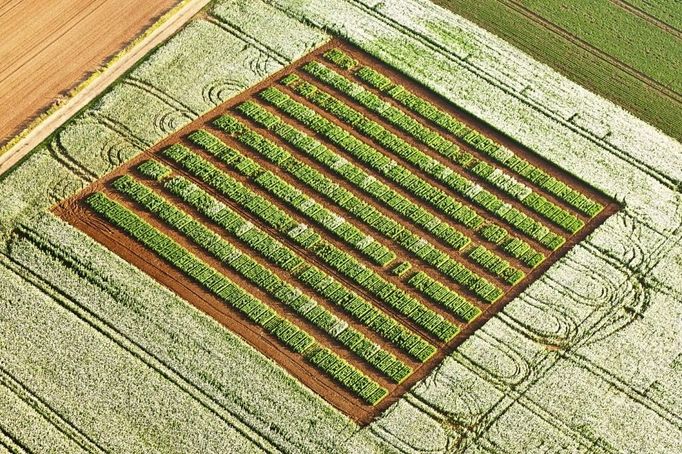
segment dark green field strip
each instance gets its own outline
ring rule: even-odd
[[[267,259],[269,263],[288,273],[300,282],[306,285],[319,296],[346,311],[369,329],[381,336],[409,355],[423,362],[435,353],[435,348],[417,335],[361,297],[346,288],[334,278],[308,262],[295,252],[258,227],[252,225],[248,220],[202,189],[182,177],[176,177],[165,183],[165,188],[210,220],[247,245],[251,249]],[[283,235],[298,237],[301,246],[304,242],[308,250],[325,245],[324,240],[320,239],[313,245],[296,230],[300,229],[297,224],[288,231],[280,230]],[[238,191],[239,183],[227,176],[220,184]],[[287,214],[275,213],[279,219]]]
[[[467,0],[434,0],[434,2],[472,21],[524,51],[534,58],[554,68],[570,79],[588,88],[620,105],[642,119],[656,126],[678,140],[682,140],[682,122],[678,121],[682,113],[682,103],[666,96],[643,81],[571,42],[566,38],[556,34],[497,0],[479,0],[474,2]]]
[[[177,232],[182,233],[212,256],[228,266],[270,297],[282,303],[382,373],[393,382],[400,383],[412,373],[412,369],[391,354],[384,350],[346,322],[306,295],[254,260],[246,253],[158,194],[151,188],[137,181],[129,175],[125,175],[112,182],[115,189],[156,216]],[[297,260],[266,234],[257,235],[256,228],[230,209],[220,207],[220,217],[224,221],[230,234],[259,252],[267,248],[270,256],[288,263],[295,261],[293,272],[302,274],[303,263]],[[166,181],[165,186],[174,194],[211,208],[218,206],[218,201],[210,199],[189,181],[181,177]]]
[[[678,0],[623,0],[622,2],[666,24],[679,32],[682,32],[682,3]]]
[[[591,0],[587,2],[566,2],[562,0],[507,0],[523,7],[547,21],[627,66],[678,94],[682,93],[682,81],[679,65],[682,60],[682,41],[677,37],[618,6],[609,0]]]
[[[419,207],[389,187],[332,151],[307,134],[286,123],[278,116],[255,104],[245,104],[244,113],[255,122],[267,128],[293,147],[316,160],[333,173],[337,173],[349,181],[353,187],[367,193],[375,201],[386,206],[393,212],[406,218],[446,244],[456,250],[471,249],[482,249],[487,250],[484,246],[472,244],[469,238],[438,217]],[[507,284],[513,285],[519,282],[525,275],[522,271],[515,268],[506,260],[500,259],[491,267],[488,263],[475,260],[471,260]],[[217,119],[215,123],[229,134],[237,135],[245,133],[249,130],[245,125],[232,117],[225,115]],[[364,205],[357,196],[344,194],[336,198],[344,201],[336,203],[346,210],[349,205],[360,212]],[[331,187],[333,183],[314,169],[307,171],[315,176],[321,187]],[[290,161],[300,168],[304,165],[291,155]]]
[[[333,88],[404,132],[417,141],[422,143],[445,159],[453,166],[486,183],[491,187],[522,203],[526,207],[570,234],[574,234],[584,226],[584,222],[566,209],[555,204],[536,192],[530,187],[509,175],[499,167],[490,164],[461,149],[454,143],[445,138],[435,130],[424,125],[400,109],[334,71],[321,63],[313,61],[303,66],[304,71],[319,81]],[[306,82],[291,79],[287,85],[302,87]],[[432,165],[438,165],[438,160],[431,160]]]
[[[448,277],[484,301],[491,302],[499,298],[504,292],[493,284],[468,269],[470,279],[457,282],[453,277],[453,272],[466,268],[446,252],[437,247],[404,225],[387,216],[369,202],[356,196],[351,192],[336,184],[322,173],[295,158],[285,150],[229,116],[222,116],[214,123],[239,141],[246,133],[259,136],[259,143],[268,143],[266,150],[276,146],[278,155],[285,153],[289,155],[286,160],[280,163],[278,167],[360,219],[363,223],[406,250],[437,270],[450,270],[450,273],[441,271],[443,275]],[[246,102],[236,108],[242,112],[256,106],[253,102]],[[256,146],[253,150],[263,154],[263,148]]]
[[[312,103],[340,120],[353,127],[353,130],[367,139],[374,141],[390,154],[408,163],[414,168],[425,173],[431,178],[445,186],[459,196],[482,208],[499,220],[526,236],[535,240],[552,251],[557,249],[566,241],[563,236],[554,232],[539,221],[501,199],[475,182],[452,170],[380,125],[319,88],[304,82],[292,83],[292,90]],[[292,99],[273,86],[261,92],[261,97],[284,111],[295,113],[298,107],[303,105]],[[338,135],[334,128],[343,129],[333,125],[328,134]],[[323,121],[327,120],[320,116]]]
[[[242,313],[250,320],[260,326],[293,352],[298,353],[319,369],[371,405],[377,404],[388,394],[387,390],[379,385],[336,354],[318,343],[313,336],[302,330],[287,320],[278,313],[234,283],[218,271],[206,264],[170,238],[157,230],[134,213],[101,193],[94,193],[86,199],[87,204],[97,213],[131,237],[141,243],[188,277],[196,281],[218,298]]]
[[[307,228],[287,232],[295,241],[328,266],[348,279],[389,307],[406,317],[441,341],[448,342],[459,332],[458,327],[424,305],[381,277],[378,273],[359,262],[355,257],[343,251],[316,235],[313,242]],[[228,175],[186,148],[176,144],[164,152],[167,157],[177,162],[185,169],[228,198],[233,192],[234,183],[222,183]],[[216,154],[216,158],[226,165],[236,167],[244,156],[236,150],[223,145]],[[267,187],[273,187],[277,182],[278,177],[271,172],[261,169],[254,177],[264,182]],[[289,194],[277,191],[285,200],[297,200],[302,192],[292,189]],[[427,347],[417,354],[427,359],[434,352]],[[247,204],[250,200],[238,197],[234,202]],[[267,202],[269,211],[277,209],[274,204]]]

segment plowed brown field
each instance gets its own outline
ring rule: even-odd
[[[56,99],[74,87],[89,74],[142,32],[160,16],[176,4],[179,0],[158,0],[141,2],[133,0],[53,0],[49,2],[41,2],[33,0],[9,0],[0,3],[0,28],[3,32],[3,38],[0,42],[0,144],[4,143],[20,131],[25,124],[44,110]]]

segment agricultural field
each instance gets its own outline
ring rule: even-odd
[[[437,365],[474,327],[478,317],[498,310],[561,255],[617,209],[602,196],[563,183],[570,178],[536,159],[533,164],[510,150],[450,115],[452,106],[432,104],[410,80],[388,72],[364,54],[365,65],[349,55],[360,52],[330,44],[200,118],[57,207],[57,214],[215,317],[288,369],[298,378],[357,421],[367,423]],[[164,260],[160,264],[153,254],[141,254],[139,242]],[[391,107],[388,100],[395,100],[406,108]],[[274,337],[285,349],[272,348]]]
[[[422,0],[216,0],[0,178],[0,452],[311,452],[357,453],[678,452],[682,451],[682,147],[678,142],[458,16]]]
[[[80,80],[85,78],[158,18],[179,1],[173,0],[146,2],[125,1],[61,0],[51,2],[49,8],[29,0],[4,1],[0,6],[0,28],[6,32],[0,46],[0,82],[3,88],[0,95],[0,145],[4,145],[36,116],[52,104],[55,99],[68,93]]]
[[[682,138],[682,79],[677,62],[682,59],[682,3],[674,0],[605,0],[568,2],[560,0],[486,0],[474,2],[463,0],[435,0],[436,3],[474,22],[557,70],[567,77],[613,101],[678,140]]]

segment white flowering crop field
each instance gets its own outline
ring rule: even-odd
[[[609,102],[576,85],[480,28],[423,0],[217,0],[0,179],[0,447],[10,452],[342,452],[355,453],[680,452],[682,448],[682,145]],[[230,280],[215,270],[228,262]],[[256,197],[244,188],[257,186],[264,196]],[[157,264],[164,260],[175,268],[174,274]],[[222,311],[220,300],[235,307]]]

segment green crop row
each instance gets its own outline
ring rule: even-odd
[[[603,210],[603,205],[592,200],[578,191],[573,189],[569,186],[527,161],[515,155],[511,156],[507,152],[506,159],[503,164],[524,178],[558,198],[566,202],[588,216],[593,217]]]
[[[258,263],[249,256],[194,218],[128,175],[124,175],[113,182],[114,188],[145,208],[214,256],[228,257],[220,260],[273,298],[289,306],[315,326],[338,340],[351,351],[397,383],[402,382],[413,371],[394,356],[387,353],[347,323],[284,281],[275,273]],[[231,228],[229,232],[254,249],[263,254],[263,243],[268,243],[265,252],[276,255],[283,253],[290,259],[293,253],[277,242],[271,237],[243,219],[235,219],[238,215],[225,207],[224,216],[232,216]],[[187,180],[181,177],[167,181],[166,187],[185,201],[192,200],[196,206],[215,206],[216,200]],[[341,333],[347,329],[351,337],[339,337]],[[343,339],[353,339],[353,343],[344,343]],[[296,269],[303,263],[299,256]],[[295,294],[299,294],[295,300],[290,297]],[[217,249],[220,254],[212,254]]]
[[[497,232],[503,231],[506,243],[515,238],[507,234],[506,230],[487,222],[474,211],[454,199],[443,191],[435,187],[409,170],[353,136],[307,107],[295,101],[277,89],[271,88],[261,93],[261,97],[288,115],[329,139],[340,148],[416,196],[435,207],[438,211],[448,216],[457,223],[481,232],[492,228]],[[247,101],[237,108],[242,112],[259,123],[261,119],[275,128],[275,132],[287,135],[277,121],[278,118],[253,102]],[[544,260],[544,255],[534,250],[523,256],[523,262],[533,267]],[[295,139],[292,133],[291,138],[283,137],[286,141]],[[310,146],[316,148],[314,140]],[[295,137],[305,139],[299,134]]]
[[[517,197],[523,204],[560,227],[564,230],[572,234],[576,233],[584,227],[584,222],[579,218],[548,200],[542,195],[535,192],[528,192],[521,197]],[[496,186],[502,188],[508,187],[507,185],[513,178],[483,161],[472,160],[472,164],[469,169],[475,174]]]
[[[172,173],[171,169],[166,166],[155,160],[147,160],[137,166],[137,170],[143,175],[149,178],[159,181],[170,175]]]
[[[477,131],[472,129],[435,105],[416,95],[406,88],[393,82],[390,78],[367,66],[353,66],[353,72],[360,80],[384,93],[410,110],[449,132],[459,139],[467,143],[482,152],[520,176],[557,197],[588,216],[593,217],[603,210],[603,205],[590,199],[579,191],[571,188],[527,161],[517,156],[514,152],[501,146]],[[343,51],[335,49],[336,58],[328,60],[334,63],[345,55]]]
[[[449,262],[457,264],[455,259],[406,227],[385,215],[370,204],[358,198],[348,191],[334,184],[321,173],[307,166],[304,172],[299,171],[303,168],[296,161],[290,158],[280,168],[289,173],[319,193],[328,197],[360,219],[366,224],[434,267],[438,268]],[[476,282],[467,280],[464,284],[466,288],[472,291],[475,295],[484,299],[491,295],[501,295],[501,291],[493,284],[481,277],[476,276]],[[218,127],[223,127],[239,140],[245,130],[251,135],[257,134],[238,121],[222,116],[217,123]],[[246,102],[236,108],[249,117],[249,111],[255,112],[255,116],[260,116],[262,112],[254,102]],[[273,146],[277,144],[258,136]],[[344,197],[335,197],[341,190]],[[276,124],[270,120],[271,125]]]
[[[508,261],[502,259],[481,245],[469,251],[469,257],[476,263],[495,275],[499,277],[509,284],[514,285],[523,279],[526,275],[522,271],[510,266]]]
[[[329,350],[318,345],[306,351],[305,358],[349,389],[354,392],[371,405],[374,405],[381,401],[388,393],[386,389],[380,386],[367,377],[362,374],[344,360]]]
[[[395,266],[392,270],[393,274],[399,277],[402,277],[406,272],[410,270],[412,266],[410,262],[406,261],[404,261]]]
[[[301,282],[308,285],[321,296],[338,305],[392,343],[420,361],[425,361],[435,352],[435,348],[386,314],[337,282],[334,278],[319,270],[329,284],[329,288],[314,286],[302,277],[304,272],[312,268],[317,269],[287,247],[276,241],[270,236],[203,190],[181,178],[175,178],[166,183],[167,189],[194,207],[214,222],[239,238],[274,264],[289,272]],[[174,145],[163,153],[237,204],[248,205],[250,199],[243,194],[251,189],[245,187],[210,163],[180,145]],[[289,236],[298,244],[306,249],[314,252],[315,248],[327,246],[328,242],[322,238],[306,225],[294,224],[289,230],[282,228],[278,230]],[[275,213],[279,217],[284,217],[283,211],[266,199],[259,215],[263,220],[266,213]],[[333,288],[337,288],[333,293],[328,292]]]
[[[458,174],[412,145],[341,101],[307,82],[302,80],[290,85],[295,92],[349,125],[355,130],[378,143],[391,153],[402,158],[418,169],[426,173],[455,191],[459,195],[473,202],[525,235],[538,241],[546,247],[555,250],[565,241],[563,237],[552,232],[541,223],[500,199],[474,182]],[[277,93],[287,96],[275,88],[271,87],[261,92],[263,99],[277,101]],[[333,136],[342,137],[345,132],[341,127],[334,125],[330,131]],[[297,103],[289,98],[281,103]]]
[[[345,53],[338,49],[335,48],[328,51],[323,56],[338,66],[346,70],[350,70],[357,66],[358,62],[354,59]]]
[[[470,243],[469,238],[427,210],[415,204],[353,163],[346,160],[307,134],[286,123],[279,117],[269,112],[259,105],[249,103],[239,107],[244,114],[258,123],[268,127],[293,147],[311,157],[324,166],[342,177],[356,188],[368,194],[374,199],[423,228],[449,246],[457,250],[461,249]],[[359,211],[363,210],[366,203],[344,189],[335,189],[337,199],[343,200],[345,204],[355,206]],[[245,126],[240,122],[232,117],[226,115],[216,120],[216,124],[227,131],[243,130]],[[312,170],[311,173],[316,175],[320,173]],[[299,167],[305,164],[296,162]],[[326,181],[324,177],[316,177]]]
[[[421,293],[433,301],[448,309],[452,313],[462,320],[467,323],[471,322],[481,314],[481,310],[461,296],[447,287],[433,279],[425,273],[420,271],[408,279],[407,283]]]
[[[274,174],[266,171],[252,160],[226,145],[216,137],[202,129],[189,135],[189,139],[214,155],[224,163],[238,171],[272,194],[285,201],[292,207],[371,259],[381,266],[385,266],[395,259],[395,254],[388,248],[370,236],[365,234],[344,218],[316,201]],[[240,140],[247,145],[257,150],[267,158],[277,165],[281,165],[291,159],[290,154],[284,150],[270,142],[262,140],[260,136],[248,132],[240,135]],[[248,172],[244,171],[243,162],[248,162]]]
[[[435,347],[422,340],[419,336],[413,334],[390,316],[377,309],[365,300],[353,293],[346,290],[337,282],[331,280],[328,275],[318,268],[312,266],[305,269],[296,276],[302,282],[319,292],[331,301],[341,306],[349,313],[371,329],[389,340],[405,352],[422,362],[428,360],[436,351]],[[343,342],[354,342],[354,340],[343,338]],[[341,337],[349,336],[349,333],[341,333]]]
[[[86,200],[91,208],[110,222],[147,247],[189,277],[195,280],[229,305],[234,307],[275,337],[284,345],[305,358],[340,383],[358,395],[371,405],[375,405],[386,395],[387,391],[354,367],[326,348],[318,344],[314,337],[294,325],[279,314],[232,282],[219,272],[206,264],[166,235],[158,231],[131,211],[98,192],[89,196]],[[320,351],[333,358],[335,363],[342,362],[343,366],[333,370],[323,368],[313,359]],[[337,369],[343,369],[342,375]]]
[[[355,83],[319,62],[313,61],[305,65],[303,69],[318,80],[348,96],[379,116],[406,132],[414,138],[467,171],[483,179],[511,196],[516,198],[534,211],[570,233],[575,233],[583,227],[584,223],[578,218],[566,210],[534,192],[531,188],[513,178],[505,173],[500,169],[472,156],[459,148],[456,144],[446,139],[436,131],[422,124],[398,108],[383,100],[377,95]],[[433,160],[432,165],[436,165],[439,161]],[[525,200],[532,195],[530,203]]]
[[[388,282],[370,269],[359,263],[353,263],[345,257],[343,251],[329,247],[321,247],[316,249],[316,254],[343,274],[353,280],[359,285],[378,299],[398,311],[412,320],[418,325],[431,333],[440,340],[446,342],[450,341],[459,331],[458,327],[451,323],[393,284]]]

